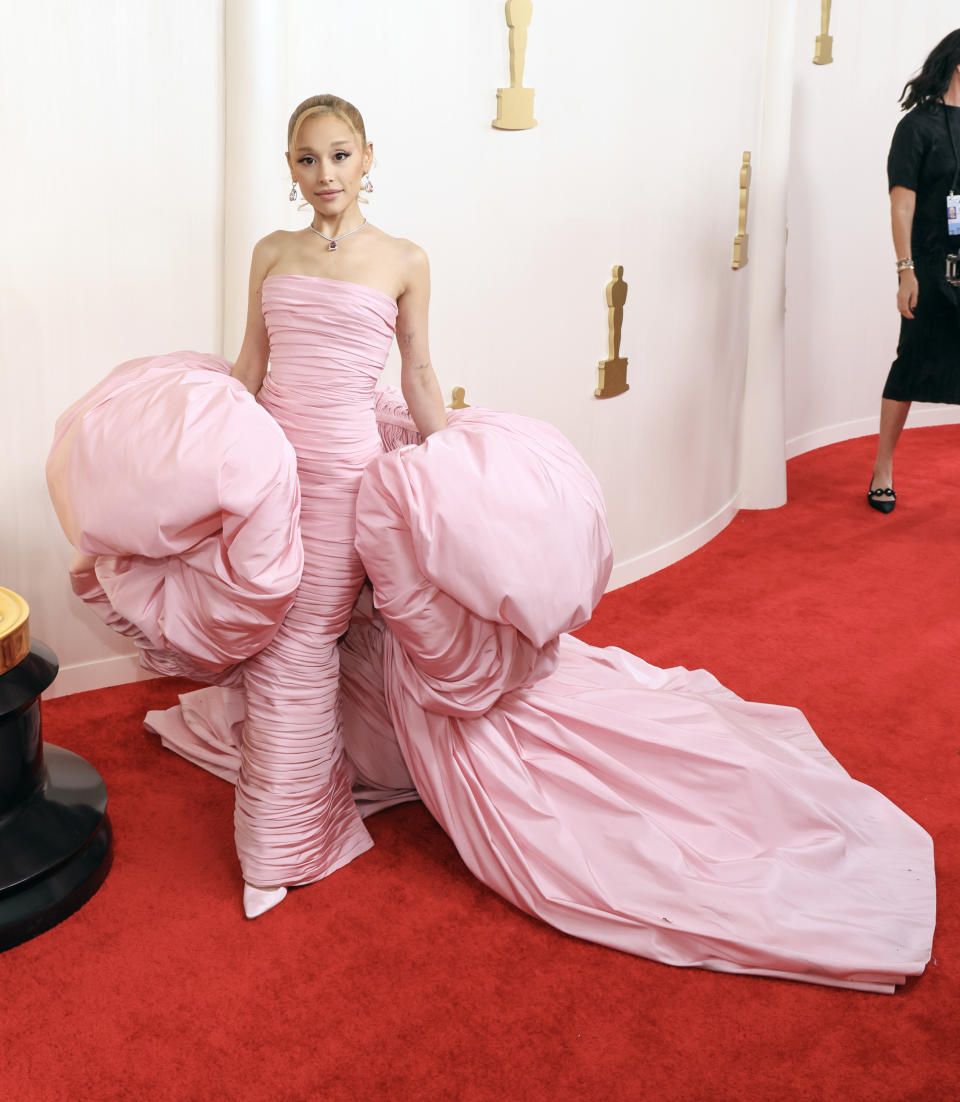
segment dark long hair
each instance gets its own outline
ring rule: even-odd
[[[906,83],[901,94],[900,103],[905,111],[915,106],[938,101],[947,91],[954,71],[960,63],[960,29],[951,32],[932,50],[925,61],[919,74]]]

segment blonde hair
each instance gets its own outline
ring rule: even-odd
[[[299,104],[290,117],[288,125],[288,149],[293,150],[298,133],[303,124],[308,118],[326,115],[332,115],[342,120],[357,134],[364,148],[367,144],[363,119],[357,108],[346,100],[331,94],[322,94],[310,97]]]

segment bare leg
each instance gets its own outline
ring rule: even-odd
[[[911,402],[883,398],[881,404],[881,412],[877,455],[874,467],[870,488],[893,488],[893,453],[911,406]]]

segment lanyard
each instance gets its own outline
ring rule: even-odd
[[[955,164],[955,172],[951,189],[951,194],[956,194],[957,185],[960,178],[960,159],[955,141],[951,124],[949,110],[944,102],[944,118],[951,149]]]

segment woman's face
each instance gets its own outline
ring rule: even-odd
[[[287,156],[293,180],[297,183],[305,200],[323,217],[335,217],[355,203],[359,194],[363,174],[369,169],[372,158],[372,147],[369,143],[364,147],[358,134],[345,122],[334,114],[309,117],[301,126],[295,138],[296,148],[289,150]]]

